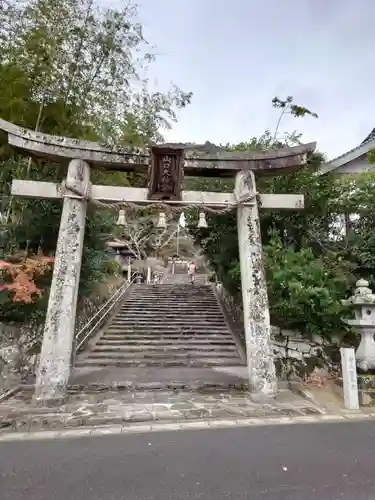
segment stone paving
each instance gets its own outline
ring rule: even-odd
[[[32,406],[31,391],[23,391],[0,404],[0,433],[12,431],[28,431],[85,426],[99,426],[103,425],[163,421],[167,422],[200,420],[262,418],[269,418],[281,416],[304,416],[321,414],[322,410],[310,402],[287,390],[282,390],[275,399],[266,403],[255,403],[246,392],[234,389],[223,392],[210,390],[191,391],[151,390],[146,391],[104,390],[85,392],[77,390],[77,392],[71,391],[65,404],[52,408]]]

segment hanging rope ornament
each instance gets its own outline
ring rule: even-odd
[[[185,204],[157,202],[146,205],[142,202],[138,203],[132,202],[128,202],[124,200],[110,202],[112,203],[104,202],[91,198],[88,199],[98,207],[109,209],[121,207],[116,224],[119,226],[128,226],[125,214],[125,211],[128,210],[135,214],[138,212],[147,213],[151,213],[157,210],[164,210],[159,213],[157,228],[167,228],[167,217],[172,220],[175,215],[179,215],[188,210],[197,210],[199,213],[198,228],[208,228],[205,214],[220,215],[230,213],[244,203],[249,203],[258,198],[259,194],[255,194],[250,197],[239,200],[235,197],[235,201],[230,203],[212,205],[214,204],[195,203]],[[203,210],[202,205],[205,205]]]
[[[167,224],[166,223],[166,214],[164,212],[160,212],[159,215],[157,226],[157,228],[166,228]]]
[[[199,214],[199,218],[197,227],[200,228],[208,228],[208,226],[205,215],[205,212],[200,212]]]
[[[116,225],[121,226],[126,226],[127,224],[126,218],[125,211],[124,209],[120,209],[119,212],[118,221],[117,219]]]

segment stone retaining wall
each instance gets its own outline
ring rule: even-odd
[[[333,342],[329,342],[325,339],[316,335],[311,339],[305,337],[298,332],[293,331],[275,326],[272,326],[274,352],[279,377],[283,379],[292,377],[296,375],[301,377],[312,372],[317,367],[325,369],[329,371],[335,368],[336,364],[332,360],[332,352],[338,352],[339,343]],[[243,314],[242,304],[240,305],[227,291],[221,283],[216,283],[216,290],[227,313],[230,318],[234,332],[242,341],[245,347],[245,340]]]
[[[14,387],[22,381],[34,375],[38,364],[38,356],[40,349],[43,332],[43,325],[37,324],[27,324],[5,323],[0,323],[0,394]],[[118,286],[118,284],[112,286],[108,286],[108,292],[105,296],[99,294],[93,298],[83,298],[77,308],[76,334],[82,329],[82,328],[95,314],[115,291]]]
[[[33,325],[9,323],[0,323],[0,394],[12,388],[30,375],[34,374],[38,359],[38,354],[40,347],[40,340],[42,337],[43,329],[42,325]]]

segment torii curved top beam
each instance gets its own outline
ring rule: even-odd
[[[83,159],[93,166],[114,170],[129,171],[148,169],[150,155],[148,150],[131,147],[120,147],[111,149],[94,142],[69,138],[61,136],[55,136],[22,128],[4,120],[0,119],[0,130],[8,134],[8,143],[16,149],[29,156],[43,157],[59,163],[65,164],[74,159]],[[258,175],[275,175],[293,170],[306,163],[306,154],[315,151],[316,143],[311,143],[289,148],[271,150],[263,152],[229,152],[223,151],[207,152],[198,147],[194,149],[191,145],[177,144],[164,144],[159,147],[184,150],[184,170],[185,174],[197,176],[233,176],[237,170],[252,170]]]

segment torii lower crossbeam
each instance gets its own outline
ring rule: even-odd
[[[149,200],[147,197],[147,189],[101,185],[93,185],[90,189],[90,198],[95,201],[108,202],[128,202],[149,204],[150,203],[155,204],[155,200]],[[64,191],[60,184],[48,182],[31,181],[23,180],[13,180],[11,194],[15,196],[34,198],[55,199],[60,199],[64,197]],[[181,205],[195,205],[224,207],[232,205],[236,208],[238,201],[234,193],[228,192],[214,192],[182,191],[181,201],[174,203]],[[304,208],[304,199],[303,195],[291,194],[260,194],[260,208],[264,209],[281,210],[295,210]],[[244,203],[245,206],[253,203]],[[174,204],[172,201],[167,203]]]

